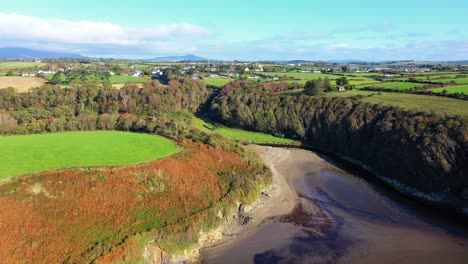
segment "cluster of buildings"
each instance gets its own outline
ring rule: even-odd
[[[57,71],[45,70],[39,70],[36,72],[25,72],[21,73],[21,76],[26,77],[35,77],[39,75],[48,74],[55,74],[56,72]]]

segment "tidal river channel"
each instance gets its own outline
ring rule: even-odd
[[[274,175],[274,190],[261,206],[250,212],[254,220],[234,238],[220,244],[202,250],[203,263],[346,263],[468,263],[468,223],[440,216],[436,213],[388,189],[359,177],[359,172],[350,172],[327,158],[305,150],[264,147],[253,147],[271,168]]]

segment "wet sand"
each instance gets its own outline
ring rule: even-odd
[[[391,199],[363,180],[338,168],[310,151],[253,146],[273,172],[273,185],[268,197],[262,197],[262,202],[253,211],[244,214],[254,218],[245,226],[234,226],[230,229],[238,236],[228,237],[218,244],[202,250],[203,263],[389,263],[468,263],[468,241],[465,228],[457,229],[421,215]]]

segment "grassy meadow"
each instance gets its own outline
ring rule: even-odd
[[[238,140],[249,141],[253,143],[270,143],[287,144],[291,144],[295,142],[294,140],[284,138],[276,137],[272,135],[258,132],[253,132],[240,129],[231,128],[227,127],[217,124],[209,123],[199,118],[192,118],[192,124],[195,128],[199,129],[204,132],[209,134],[214,133],[219,134],[230,139],[234,140]]]
[[[308,72],[304,73],[298,72],[262,72],[259,74],[267,76],[275,76],[280,77],[285,76],[300,79],[310,80],[313,79],[324,78],[328,77],[330,79],[337,79],[341,77],[341,76],[329,74],[319,73],[312,73]]]
[[[0,71],[6,70],[17,69],[24,69],[36,67],[40,67],[46,65],[45,63],[28,62],[22,61],[4,61],[0,62]]]
[[[446,83],[452,82],[452,81],[458,84],[468,84],[468,78],[464,77],[465,78],[450,78],[437,80],[437,82]]]
[[[217,77],[219,78],[204,78],[203,80],[206,85],[209,85],[221,88],[222,87],[226,85],[228,83],[232,81],[233,81],[233,79],[227,78],[221,78]]]
[[[385,88],[403,90],[405,90],[417,87],[420,87],[426,85],[422,83],[402,82],[385,82],[383,83],[375,83],[369,86],[371,86]],[[358,87],[364,87],[369,85],[361,85]]]
[[[99,131],[95,132],[72,132],[37,135],[15,136],[0,136],[0,178],[71,167],[116,165],[141,163],[172,155],[180,150],[175,143],[163,137],[150,135],[112,131]]]
[[[366,96],[360,100],[374,104],[382,104],[400,107],[407,110],[414,109],[424,111],[433,111],[446,114],[468,116],[468,101],[444,97],[426,95],[422,95],[402,93],[383,92],[379,92],[356,90],[350,90],[352,91],[327,93],[326,96],[333,97],[348,97],[360,95]]]
[[[432,89],[431,91],[439,93],[444,92],[442,91],[447,90],[447,93],[451,94],[452,93],[463,93],[466,95],[468,95],[468,85],[459,85],[455,86],[448,86],[441,88]]]
[[[123,76],[113,75],[115,76],[111,76],[110,79],[111,83],[124,83],[128,82],[139,83],[144,83],[148,82],[148,79],[138,77],[128,76]]]
[[[137,83],[144,83],[148,82],[148,79],[138,77],[128,76],[121,76],[115,75],[110,77],[110,82],[114,84],[130,82]],[[52,79],[53,75],[54,74],[45,74],[45,78],[50,81]],[[62,81],[64,81],[66,80],[65,76],[62,76]]]

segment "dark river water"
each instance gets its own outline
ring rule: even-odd
[[[381,186],[367,182],[357,175],[336,166],[329,160],[305,150],[274,149],[276,156],[282,156],[280,161],[273,162],[262,155],[266,163],[286,178],[289,184],[296,192],[299,198],[291,213],[272,217],[263,221],[255,231],[248,235],[230,242],[222,247],[206,250],[204,263],[382,263],[468,263],[468,224],[441,216]]]

